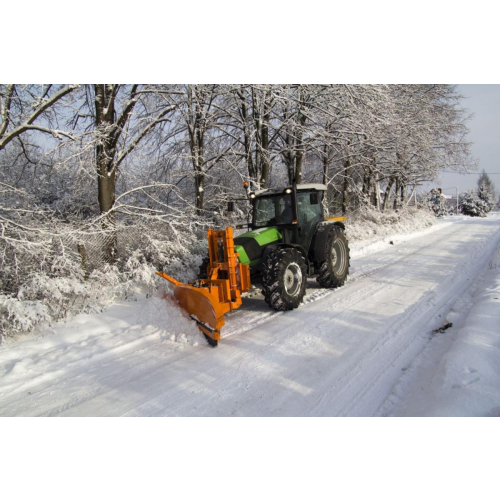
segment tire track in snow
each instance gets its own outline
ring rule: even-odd
[[[234,355],[224,358],[230,368],[220,371],[211,383],[216,390],[199,397],[202,401],[193,405],[193,399],[184,399],[176,393],[173,398],[170,392],[160,393],[126,414],[135,416],[146,415],[162,416],[181,415],[228,415],[234,412],[226,412],[226,406],[237,391],[244,400],[243,392],[248,388],[250,397],[259,388],[259,364],[255,365],[256,352],[253,352],[254,359],[237,368],[233,365],[240,365],[242,359]],[[360,382],[367,390],[359,390],[359,396],[353,397],[352,380],[359,382],[359,377],[364,378],[363,365],[387,351],[392,352],[390,343],[399,342],[399,335],[409,316],[417,316],[434,299],[435,291],[426,290],[421,299],[405,311],[405,315],[392,326],[392,332],[389,338],[385,336],[363,347],[355,362],[351,363],[338,377],[330,392],[326,391],[324,397],[310,403],[310,410],[305,414],[316,415],[331,415],[331,400],[334,395],[338,404],[345,406],[334,413],[340,415],[353,413],[366,414],[366,393],[370,393],[376,385],[381,383],[380,375],[388,377],[390,382],[383,381],[383,388],[390,387],[394,377],[394,369],[389,361],[389,371],[385,367],[375,377],[375,381],[371,384],[364,380]],[[335,322],[340,316],[349,316],[349,310],[371,297],[384,293],[380,286],[380,280],[375,280],[366,284],[362,279],[354,280],[355,287],[343,287],[338,301],[330,301],[328,314],[331,322]],[[449,234],[434,237],[432,241],[427,241],[416,249],[412,249],[396,259],[377,267],[364,275],[374,275],[378,270],[382,276],[386,267],[397,262],[404,268],[406,261],[439,243],[444,243],[449,239]],[[270,336],[269,341],[264,349],[268,351],[279,350],[287,338]],[[252,371],[254,380],[248,381],[245,386],[242,381],[235,383],[233,375],[234,371]],[[376,397],[370,396],[373,401],[370,410],[370,414],[376,411],[386,394],[377,391]],[[397,284],[411,286],[412,276],[408,275]],[[395,359],[399,359],[401,354],[396,350]],[[266,371],[266,360],[260,366]],[[196,386],[189,385],[196,395]],[[319,301],[314,301],[309,305],[318,305]],[[271,313],[273,317],[284,313]],[[267,316],[266,324],[273,318]],[[410,344],[419,339],[410,339]],[[279,371],[274,377],[280,378]],[[327,291],[328,296],[333,292]]]
[[[327,298],[336,293],[343,292],[350,284],[371,276],[376,273],[432,246],[448,238],[447,232],[435,241],[407,251],[403,254],[394,258],[394,251],[388,254],[387,250],[379,250],[371,254],[364,249],[363,258],[368,257],[372,258],[378,254],[384,257],[382,264],[369,264],[361,267],[362,271],[350,275],[345,285],[336,289],[321,289],[313,291],[310,285],[317,286],[315,279],[310,278],[304,299],[299,308],[322,299]],[[264,303],[264,299],[261,293],[257,291],[253,295],[259,295],[260,303],[253,305],[251,310],[246,309],[244,304],[241,308],[226,316],[227,321],[221,332],[221,338],[225,339],[234,335],[238,335],[264,324],[284,314],[290,313],[290,311],[285,312],[275,311],[271,309]],[[450,223],[442,226],[433,226],[421,237],[443,230],[452,228],[454,224]],[[390,249],[398,252],[408,250],[403,246],[399,246]],[[363,297],[370,296],[369,291]],[[344,303],[340,297],[340,306]],[[415,239],[410,236],[409,240]]]
[[[386,334],[364,348],[354,365],[349,365],[329,391],[321,395],[308,411],[306,415],[316,415],[329,414],[331,399],[335,396],[335,416],[362,416],[377,415],[390,396],[392,388],[403,374],[403,368],[407,367],[416,356],[423,351],[432,338],[431,331],[442,324],[442,320],[471,285],[475,276],[480,273],[492,256],[500,242],[500,227],[493,232],[487,235],[471,247],[471,252],[463,256],[456,264],[457,269],[463,265],[460,273],[454,273],[450,275],[434,289],[428,291],[406,311],[402,317],[391,325]],[[394,374],[399,374],[398,378],[394,381]],[[344,387],[342,382],[349,380]]]
[[[33,408],[35,416],[54,416],[90,400],[112,388],[118,385],[116,381],[121,380],[120,385],[124,385],[138,376],[149,372],[154,366],[164,362],[164,357],[174,353],[185,347],[172,343],[173,351],[161,353],[166,341],[160,339],[160,333],[156,331],[145,336],[78,360],[54,371],[49,371],[31,380],[29,384],[24,384],[12,392],[10,396],[6,397],[0,407],[0,416],[6,416],[11,407],[27,403]],[[50,410],[36,410],[37,407],[44,408],[51,406],[48,402],[54,399],[52,395],[61,392],[69,383],[73,384],[71,395],[71,400],[51,407]],[[204,347],[204,346],[185,348],[186,351]],[[89,385],[89,379],[94,382],[96,386]],[[145,354],[139,357],[141,353]]]

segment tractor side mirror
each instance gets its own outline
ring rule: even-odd
[[[228,203],[227,210],[229,212],[234,212],[234,203],[233,201],[229,201]]]
[[[310,203],[311,205],[315,205],[319,203],[319,200],[318,193],[316,192],[310,194]]]

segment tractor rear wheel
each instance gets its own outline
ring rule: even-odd
[[[305,260],[302,254],[297,250],[293,248],[278,248],[270,253],[264,262],[262,272],[263,294],[268,305],[272,308],[279,311],[284,311],[294,309],[298,307],[302,301],[305,291],[307,279],[307,269]]]
[[[350,259],[348,243],[343,230],[337,226],[331,228],[326,245],[325,260],[319,264],[319,274],[316,281],[323,287],[328,288],[336,288],[342,286],[347,278],[349,271]]]

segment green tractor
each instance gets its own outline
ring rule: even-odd
[[[298,307],[304,296],[308,276],[315,276],[321,287],[334,288],[344,285],[348,274],[350,262],[348,242],[344,233],[345,217],[324,217],[322,199],[327,187],[321,184],[295,184],[283,189],[267,189],[247,193],[252,206],[251,219],[247,224],[249,231],[234,238],[235,251],[239,254],[240,263],[250,265],[251,282],[262,282],[262,292],[268,305],[275,310],[282,311],[290,310]],[[233,210],[233,203],[229,202],[228,210]],[[244,184],[248,192],[248,183]],[[236,227],[241,229],[246,225]]]

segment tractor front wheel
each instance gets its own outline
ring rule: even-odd
[[[307,271],[305,259],[299,251],[292,248],[278,248],[268,255],[263,265],[262,276],[263,290],[262,290],[265,300],[270,307],[279,311],[284,311],[294,309],[298,307],[302,301],[305,292],[307,279]]]

